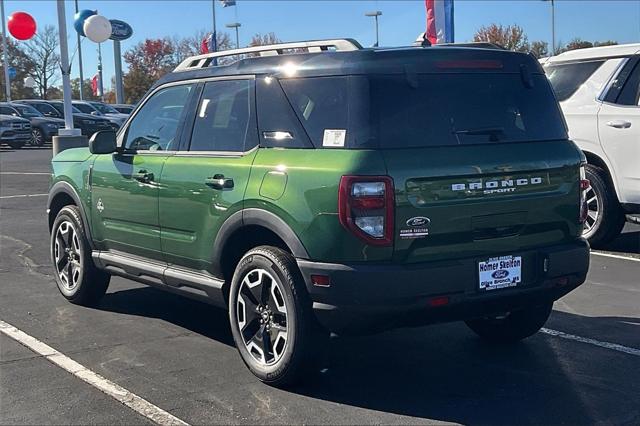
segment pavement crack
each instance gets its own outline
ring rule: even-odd
[[[39,264],[25,254],[28,250],[32,249],[32,245],[22,240],[6,235],[0,235],[0,239],[5,239],[17,244],[24,246],[15,252],[15,255],[19,262],[23,264],[29,274],[35,275],[39,277],[51,278],[54,277],[50,274],[43,273],[38,271],[37,268],[42,268],[50,266],[48,265],[43,265]]]

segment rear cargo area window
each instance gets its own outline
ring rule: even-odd
[[[400,148],[566,139],[566,132],[560,110],[549,83],[544,74],[527,74],[526,79],[519,73],[484,72],[370,75],[337,77],[327,77],[281,80],[282,86],[293,108],[315,146],[328,148],[341,147],[344,134],[344,148]],[[332,138],[327,144],[327,134]]]
[[[571,97],[578,89],[605,61],[591,61],[589,62],[584,62],[546,66],[545,71],[551,83],[556,95],[558,101],[563,101]]]

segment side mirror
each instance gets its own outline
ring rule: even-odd
[[[109,154],[113,153],[117,151],[116,138],[116,133],[112,131],[100,131],[93,134],[89,141],[89,149],[92,154]]]

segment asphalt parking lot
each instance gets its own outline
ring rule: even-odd
[[[102,305],[95,310],[72,305],[59,295],[49,266],[48,235],[45,214],[51,149],[28,148],[14,151],[1,147],[0,158],[0,320],[36,338],[99,375],[187,423],[352,424],[394,424],[439,423],[527,425],[532,424],[640,424],[640,226],[627,224],[623,234],[604,251],[593,254],[587,283],[555,304],[554,311],[544,331],[514,346],[493,346],[482,342],[462,324],[457,323],[394,331],[367,337],[331,339],[325,369],[306,384],[286,391],[267,387],[256,380],[244,366],[233,345],[226,312],[201,303],[170,295],[121,278],[114,278]],[[115,424],[151,423],[151,420],[68,372],[0,332],[0,424],[110,423]]]

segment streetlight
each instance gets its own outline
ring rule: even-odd
[[[369,12],[365,13],[365,16],[369,17],[373,17],[375,18],[375,22],[376,42],[374,46],[375,47],[379,47],[379,34],[378,17],[382,15],[382,11],[372,11],[374,12]]]
[[[235,28],[236,38],[236,48],[239,49],[239,27],[241,27],[241,24],[237,22],[233,23],[226,24],[226,27],[231,29],[234,28]]]
[[[544,1],[550,1],[551,7],[551,16],[552,38],[552,47],[551,52],[552,56],[555,55],[556,51],[555,32],[555,5],[554,0],[541,0]]]

